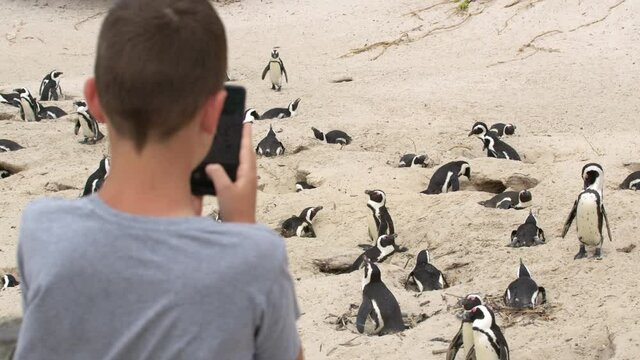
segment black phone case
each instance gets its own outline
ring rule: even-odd
[[[212,195],[216,195],[216,191],[215,186],[206,173],[205,168],[208,164],[215,163],[222,165],[231,180],[235,182],[238,165],[245,107],[246,90],[242,87],[234,86],[225,86],[227,95],[223,109],[220,118],[216,134],[211,147],[205,158],[193,171],[191,177],[191,188],[192,194],[197,196]]]

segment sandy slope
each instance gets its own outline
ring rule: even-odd
[[[639,76],[640,2],[628,0],[609,10],[621,0],[523,0],[512,6],[513,0],[478,1],[471,4],[468,13],[456,14],[455,4],[444,3],[425,11],[410,12],[438,3],[434,1],[349,0],[331,3],[309,0],[263,1],[248,0],[219,7],[230,37],[230,76],[249,89],[249,104],[262,111],[302,97],[299,117],[272,122],[290,153],[278,159],[259,159],[261,189],[258,210],[260,220],[273,227],[305,206],[325,206],[317,219],[318,239],[287,239],[290,259],[303,315],[298,323],[308,359],[445,358],[431,353],[448,345],[431,339],[452,337],[458,329],[453,297],[444,294],[463,295],[472,291],[499,296],[514,277],[519,257],[525,260],[539,284],[546,287],[551,306],[547,313],[551,321],[528,315],[514,324],[504,313],[497,322],[510,325],[505,331],[514,359],[635,359],[639,356],[635,270],[639,270],[637,249],[628,253],[615,251],[636,242],[639,195],[615,189],[628,173],[638,169],[640,99],[636,96]],[[70,97],[81,97],[82,82],[91,72],[96,34],[107,2],[58,1],[26,3],[6,0],[0,8],[0,91],[23,85],[35,91],[43,75],[53,67],[65,72],[63,88]],[[28,147],[20,152],[0,155],[0,162],[26,168],[22,173],[0,182],[0,269],[14,269],[20,210],[29,200],[42,195],[76,197],[105,151],[105,145],[83,146],[73,137],[73,117],[36,124],[19,123],[15,109],[0,105],[0,135]],[[359,254],[358,244],[367,242],[365,189],[378,188],[386,190],[401,244],[411,249],[381,265],[384,280],[400,302],[403,312],[432,316],[400,336],[367,337],[336,329],[327,314],[341,315],[360,302],[360,273],[327,276],[316,271],[312,259]],[[558,238],[562,224],[581,186],[580,170],[587,161],[598,161],[606,170],[606,200],[615,240],[604,245],[605,260],[572,260],[578,246],[574,230],[565,240]],[[510,232],[526,218],[526,212],[488,210],[475,204],[493,194],[477,191],[487,179],[506,181],[511,175],[538,180],[533,192],[535,207],[549,243],[541,247],[520,249],[505,248]],[[424,152],[439,163],[463,158],[471,163],[473,177],[462,192],[431,197],[420,195],[434,169],[399,169],[395,167],[401,153]],[[512,122],[518,125],[516,136],[506,140],[526,157],[522,164],[484,158],[479,139],[466,137],[475,120]],[[417,297],[403,289],[403,282],[414,263],[407,258],[428,247],[442,270],[460,262],[469,264],[445,273],[453,286],[445,291],[426,293]],[[258,78],[272,46],[279,46],[291,80],[279,94]],[[317,142],[311,136],[311,125],[326,130],[343,129],[353,136],[355,143],[342,149]],[[0,315],[6,317],[20,314],[19,288],[0,292]],[[401,45],[390,47],[379,59],[380,48],[342,59],[352,49],[399,38],[405,32]],[[294,193],[293,182],[303,176],[320,188],[304,193]],[[269,122],[255,125],[255,141],[266,134]],[[334,84],[329,80],[343,76],[353,76],[354,82]],[[298,145],[309,148],[292,155]]]

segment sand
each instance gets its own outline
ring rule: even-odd
[[[308,206],[325,206],[316,219],[317,239],[289,238],[286,242],[302,314],[298,323],[307,359],[445,359],[431,352],[445,349],[458,328],[456,297],[475,291],[498,298],[514,278],[520,257],[526,262],[538,284],[546,288],[549,304],[534,314],[499,313],[498,319],[510,346],[512,359],[635,359],[640,357],[637,290],[638,250],[617,251],[637,242],[640,195],[616,188],[631,171],[639,169],[640,101],[636,87],[640,80],[640,2],[629,0],[500,0],[472,2],[467,11],[458,12],[456,3],[417,0],[271,1],[244,0],[217,6],[229,34],[229,76],[248,89],[248,104],[261,112],[302,98],[298,115],[291,119],[255,123],[254,141],[260,141],[272,123],[288,152],[283,158],[259,159],[259,221],[275,228],[286,218]],[[43,75],[55,68],[65,73],[62,86],[68,99],[58,104],[71,111],[71,99],[81,98],[83,82],[91,74],[97,32],[108,2],[5,0],[0,9],[0,91],[26,86],[36,93]],[[15,140],[27,148],[18,152],[0,154],[0,164],[10,164],[24,171],[0,182],[0,269],[15,272],[21,209],[31,200],[43,196],[77,197],[106,150],[106,142],[93,146],[81,145],[73,134],[74,114],[59,120],[23,124],[15,108],[0,105],[0,137]],[[396,224],[399,244],[409,249],[380,265],[383,279],[407,314],[426,314],[429,318],[399,335],[370,337],[354,334],[352,325],[340,332],[332,322],[361,301],[360,272],[330,276],[319,272],[312,260],[342,256],[354,260],[361,250],[355,245],[368,242],[365,189],[386,190],[389,210]],[[614,239],[604,245],[604,260],[572,260],[579,246],[574,228],[564,240],[560,238],[562,225],[581,187],[581,166],[593,160],[605,168],[605,198]],[[534,248],[506,248],[511,231],[524,221],[528,212],[485,209],[476,203],[491,197],[487,184],[502,182],[516,189],[525,181],[533,186],[534,208],[549,243]],[[410,152],[428,154],[435,164],[464,159],[472,165],[472,181],[463,181],[461,192],[435,196],[420,195],[435,168],[396,168],[400,155]],[[523,163],[485,158],[479,139],[467,136],[472,124],[477,121],[516,123],[516,135],[505,139],[525,157]],[[452,287],[416,296],[402,286],[419,250],[430,249],[436,266],[443,270]],[[272,46],[279,46],[290,80],[278,94],[259,78]],[[343,148],[318,142],[312,137],[311,126],[324,130],[341,129],[353,136],[353,144]],[[19,287],[0,292],[0,316],[4,319],[21,315]],[[305,178],[319,188],[295,194],[294,180]],[[355,55],[352,50],[385,41],[390,45],[383,54],[381,46]],[[331,83],[332,79],[352,76],[353,82]],[[215,208],[215,200],[207,201],[206,212]]]

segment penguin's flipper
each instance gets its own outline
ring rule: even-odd
[[[461,325],[459,330],[452,340],[449,346],[447,353],[446,360],[455,360],[457,354],[460,349],[463,345],[462,326],[463,325]]]
[[[536,241],[535,242],[536,244],[541,245],[546,243],[546,239],[543,230],[539,228],[538,231],[538,236]]]
[[[451,185],[450,183],[453,192],[459,191],[460,187],[458,176],[454,174],[451,178]]]
[[[538,294],[535,300],[535,304],[533,305],[540,305],[546,303],[546,291],[544,287],[538,287]]]
[[[467,357],[466,355],[465,360],[476,360],[475,347],[471,347],[471,348],[467,353]]]
[[[356,327],[358,332],[362,334],[364,332],[367,319],[373,310],[372,302],[367,296],[363,295],[363,300],[361,304],[357,315],[356,322]],[[376,326],[377,329],[377,323]]]
[[[561,237],[564,238],[568,232],[577,212],[577,209],[578,201],[576,200],[572,209],[565,223]]]
[[[604,205],[601,205],[602,212],[604,220],[606,226],[609,239],[612,241],[612,237],[609,223],[606,211]]]
[[[509,245],[507,246],[515,247],[515,245],[517,242],[517,230],[513,230],[511,234],[511,241]]]
[[[48,82],[48,81],[45,77],[41,83],[39,90],[39,95],[42,95],[43,90],[46,85]]]
[[[405,289],[408,289],[408,287],[410,283],[411,278],[414,276],[414,271],[411,271],[408,276],[405,282]]]
[[[269,62],[263,71],[261,79],[264,80],[266,76],[269,71],[270,67],[270,63]]]
[[[76,122],[74,130],[74,134],[77,136],[79,132],[81,126],[79,118]]]
[[[284,76],[286,82],[288,83],[288,78],[286,70],[283,63],[282,59],[280,59],[280,64],[282,72],[282,73]]]
[[[350,273],[351,272],[358,270],[360,268],[364,261],[365,253],[363,253],[355,260],[350,269]]]

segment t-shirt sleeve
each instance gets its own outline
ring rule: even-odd
[[[301,347],[296,325],[296,321],[299,316],[299,311],[296,299],[294,287],[292,279],[288,270],[287,262],[285,257],[275,278],[271,287],[268,291],[261,323],[256,335],[256,360],[270,360],[274,359],[291,360],[295,360],[299,353]]]

